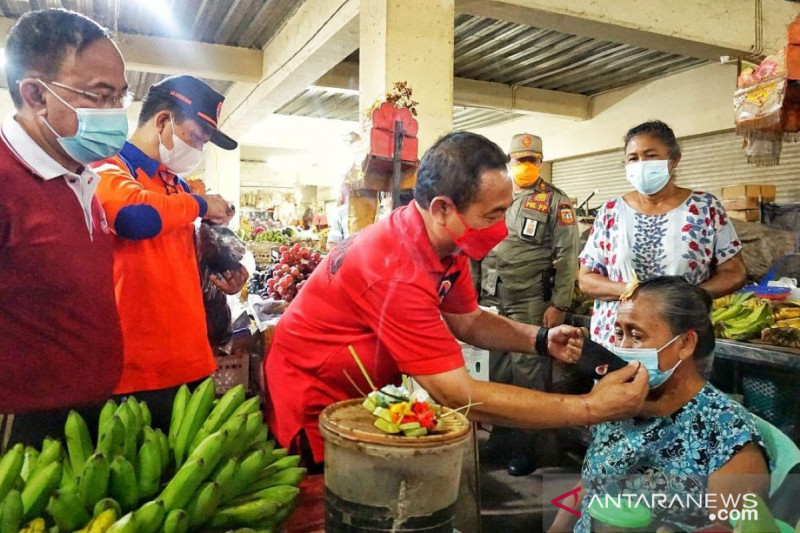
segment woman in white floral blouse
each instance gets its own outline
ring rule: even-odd
[[[595,299],[591,327],[592,339],[610,348],[615,344],[614,326],[620,299],[629,283],[637,279],[641,281],[664,275],[678,275],[706,290],[714,298],[736,291],[745,284],[746,272],[741,253],[741,244],[719,200],[711,194],[680,187],[675,184],[675,170],[681,158],[680,147],[671,128],[661,121],[651,121],[632,128],[625,137],[626,176],[634,188],[631,192],[608,201],[599,211],[589,239],[580,257],[579,283],[582,291]]]

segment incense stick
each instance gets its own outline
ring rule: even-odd
[[[348,347],[351,354],[366,380],[370,387],[373,391],[378,390],[375,386],[368,374],[363,364],[352,345],[349,345]]]
[[[355,389],[364,397],[368,397],[366,396],[368,395],[363,392],[349,375],[346,370],[343,370],[343,372],[346,377],[350,382]]]

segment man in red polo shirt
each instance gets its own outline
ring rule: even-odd
[[[477,403],[470,411],[470,418],[515,427],[552,427],[587,424],[630,416],[638,411],[647,393],[647,373],[636,364],[605,377],[588,396],[565,396],[472,379],[466,371],[458,339],[485,349],[549,355],[566,362],[575,362],[580,355],[583,336],[579,329],[566,326],[548,329],[520,323],[480,310],[470,276],[468,258],[479,260],[506,236],[505,213],[512,201],[512,186],[507,171],[507,156],[497,145],[477,134],[459,132],[445,136],[426,152],[419,167],[414,202],[339,245],[320,265],[279,322],[265,365],[270,401],[266,411],[270,426],[280,444],[302,453],[310,467],[323,461],[323,440],[318,429],[318,418],[324,407],[341,400],[361,397],[348,376],[364,390],[369,390],[347,347],[352,344],[377,387],[398,382],[401,372],[413,376],[436,400],[449,407]]]
[[[126,140],[127,122],[124,106],[130,102],[123,59],[105,29],[78,13],[55,9],[28,13],[20,17],[11,31],[5,48],[7,85],[17,111],[3,120],[0,144],[0,177],[3,193],[0,197],[0,416],[6,424],[0,436],[10,436],[11,442],[40,443],[45,434],[60,435],[69,409],[100,404],[112,394],[122,369],[122,342],[119,319],[114,300],[112,272],[112,244],[104,214],[93,192],[100,178],[86,166],[118,152]]]

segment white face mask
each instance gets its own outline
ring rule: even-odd
[[[179,138],[175,132],[175,121],[174,116],[170,115],[172,134],[173,147],[170,151],[166,148],[161,139],[161,133],[159,133],[159,150],[160,160],[167,168],[171,172],[177,175],[183,175],[191,172],[202,162],[203,156],[203,151],[196,149]]]
[[[626,176],[628,180],[636,190],[642,194],[649,195],[655,194],[664,188],[670,178],[669,165],[669,160],[644,160],[626,164]]]

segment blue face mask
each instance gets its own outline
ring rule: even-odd
[[[128,130],[128,122],[125,108],[98,109],[94,108],[74,108],[70,105],[44,84],[45,88],[49,91],[60,101],[76,113],[78,122],[78,127],[74,136],[68,137],[60,136],[47,121],[42,119],[58,139],[59,143],[70,158],[84,165],[103,160],[120,152],[126,141]]]
[[[670,178],[669,168],[668,166],[669,160],[644,160],[626,164],[626,176],[628,180],[636,190],[642,194],[649,195],[655,194],[664,188]]]
[[[656,388],[664,384],[683,360],[679,360],[671,369],[662,372],[659,368],[659,361],[658,354],[681,336],[677,335],[666,344],[659,349],[651,348],[630,348],[614,347],[613,352],[619,357],[627,362],[639,361],[645,368],[648,371],[650,388]]]

